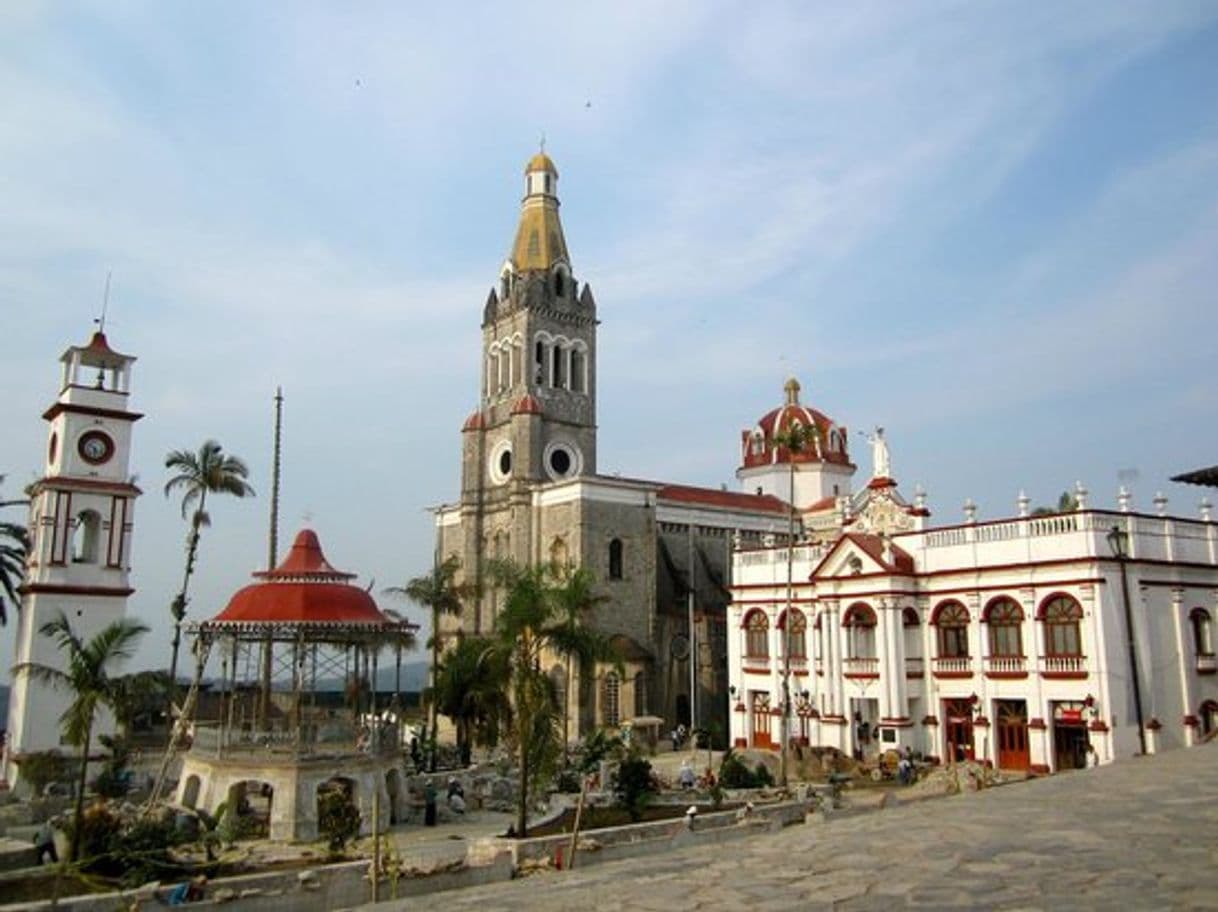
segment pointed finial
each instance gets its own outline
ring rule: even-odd
[[[789,377],[784,386],[786,404],[791,405],[799,405],[799,395],[801,387],[798,381],[795,377]]]
[[[108,270],[104,287],[102,307],[99,317],[94,319],[94,323],[98,325],[98,332],[104,334],[105,330],[105,323],[107,314],[112,274],[112,270]]]
[[[545,154],[546,135],[543,130],[540,135],[539,143],[539,147],[540,153]]]

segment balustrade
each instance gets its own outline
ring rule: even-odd
[[[984,667],[987,674],[1007,675],[1012,674],[1027,674],[1027,662],[1024,656],[989,656],[984,659]]]
[[[845,657],[843,661],[843,672],[846,677],[879,677],[879,659],[875,657]]]
[[[971,656],[952,656],[950,657],[935,657],[932,661],[932,670],[935,675],[964,675],[971,674],[973,670]]]

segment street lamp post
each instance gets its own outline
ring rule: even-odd
[[[1127,575],[1128,545],[1128,533],[1115,524],[1106,537],[1113,554],[1120,566],[1124,615],[1129,654],[1129,660],[1140,754],[1146,754],[1145,730],[1135,635]]]

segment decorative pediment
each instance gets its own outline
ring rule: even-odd
[[[868,486],[856,498],[856,502],[852,505],[854,516],[851,526],[852,531],[890,535],[900,532],[912,531],[915,527],[915,518],[910,507],[898,493],[894,483],[882,486]]]
[[[857,533],[852,531],[839,538],[812,573],[812,580],[845,579],[855,576],[882,574],[908,574],[913,572],[913,561],[909,554],[891,543],[885,536]]]

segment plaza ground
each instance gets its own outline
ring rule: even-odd
[[[1078,909],[1218,908],[1218,746],[1209,745],[952,797],[929,800],[792,828],[751,839],[538,875],[509,883],[443,894],[445,912],[512,910],[651,910],[747,908],[751,910],[939,908]],[[408,908],[407,900],[376,908]]]

